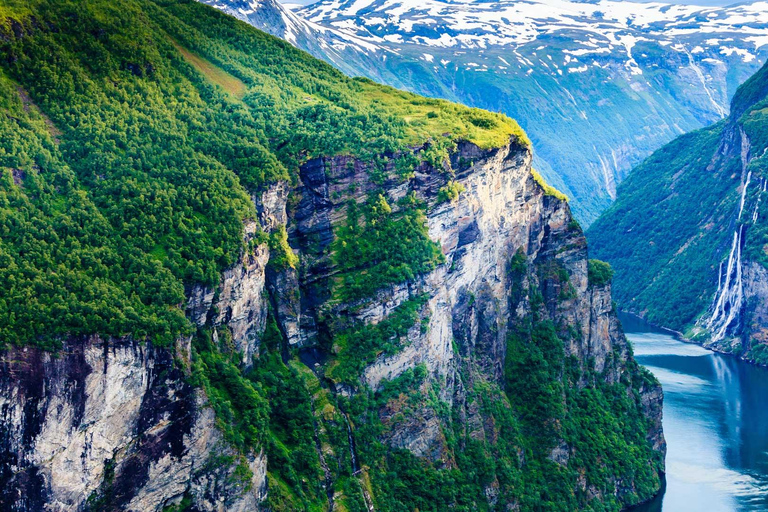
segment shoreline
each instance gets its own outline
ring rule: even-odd
[[[768,369],[768,363],[764,364],[761,364],[753,360],[745,358],[739,355],[712,347],[696,341],[685,336],[682,332],[652,323],[647,320],[638,314],[633,312],[617,309],[617,313],[633,317],[653,327],[667,332],[673,335],[678,341],[699,346],[713,353],[732,357],[738,360],[757,367]]]

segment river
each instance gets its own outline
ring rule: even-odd
[[[745,363],[733,357],[716,354],[693,344],[681,342],[668,332],[654,327],[634,317],[620,315],[627,337],[632,342],[637,360],[656,375],[664,389],[663,427],[668,445],[666,490],[652,502],[632,512],[681,512],[696,511],[719,512],[768,511],[768,370]]]

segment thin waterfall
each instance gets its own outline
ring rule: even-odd
[[[756,201],[755,207],[753,211],[752,218],[752,224],[756,223],[758,218],[758,211],[762,195],[763,194],[759,194]],[[759,189],[762,193],[766,191],[766,186],[768,183],[764,178],[760,178],[760,184]]]
[[[741,262],[743,239],[746,229],[746,224],[741,221],[746,199],[752,176],[752,172],[746,170],[749,162],[749,141],[742,129],[741,134],[741,152],[742,174],[746,171],[746,175],[741,192],[738,214],[730,252],[725,269],[725,274],[723,274],[723,262],[720,263],[718,274],[718,288],[711,307],[712,313],[707,322],[706,326],[712,336],[712,341],[719,341],[738,328],[741,320],[740,315],[743,303],[742,261]],[[757,209],[759,205],[759,195],[758,202],[751,216],[753,223],[757,218]],[[765,180],[761,178],[759,186],[761,191],[765,190],[766,185]]]
[[[345,419],[348,437],[348,442],[353,472],[355,475],[359,470],[359,468],[357,460],[356,449],[354,442],[354,438],[352,432],[350,421],[348,416],[344,411],[343,415]]]
[[[718,272],[718,286],[716,294],[716,296],[718,296],[721,290],[722,282],[722,275],[723,261],[721,261],[719,265]]]
[[[341,411],[345,420],[347,429],[349,449],[350,453],[353,472],[353,476],[358,478],[368,512],[375,512],[375,508],[373,504],[373,501],[367,489],[362,477],[362,472],[359,466],[356,451],[356,447],[349,417],[345,411]]]

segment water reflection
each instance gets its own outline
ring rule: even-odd
[[[666,491],[653,502],[638,509],[643,512],[724,511],[768,511],[768,386],[768,370],[744,363],[734,358],[715,354],[698,346],[678,341],[668,332],[649,325],[633,317],[622,315],[621,319],[639,362],[651,370],[662,383],[665,395],[663,426],[668,445]]]

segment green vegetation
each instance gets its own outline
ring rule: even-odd
[[[359,460],[367,475],[377,510],[496,510],[487,501],[487,488],[493,488],[500,506],[514,502],[522,510],[570,511],[575,510],[616,511],[650,497],[658,489],[660,461],[645,438],[648,429],[639,393],[640,387],[659,384],[630,359],[620,382],[614,382],[606,375],[621,363],[618,353],[609,355],[604,373],[596,373],[587,361],[583,366],[573,357],[566,357],[564,341],[577,332],[547,320],[543,311],[544,298],[539,290],[522,288],[529,270],[526,257],[520,250],[511,258],[507,269],[511,283],[510,298],[515,304],[527,297],[533,313],[512,325],[507,339],[503,389],[476,373],[470,365],[461,367],[459,379],[472,383],[453,409],[438,398],[439,384],[430,382],[424,367],[416,367],[374,391],[363,389],[345,404],[353,421]],[[452,463],[431,462],[402,449],[392,449],[384,440],[394,430],[427,415],[436,415],[441,421],[446,457]],[[351,338],[347,330],[333,338],[345,346],[361,344],[368,338],[382,339],[376,331],[384,324],[405,315],[401,309],[379,325],[361,328]],[[539,278],[568,282],[556,266],[538,269]],[[610,273],[608,266],[597,261],[599,279],[608,280]],[[567,465],[556,463],[551,454],[558,451],[569,460]],[[467,410],[479,416],[470,422],[472,431],[467,432]],[[351,369],[349,376],[359,375],[364,365]],[[398,335],[389,330],[384,339],[398,340]],[[416,320],[411,316],[402,324],[405,329]],[[623,481],[621,489],[614,489],[613,481]],[[571,448],[563,452],[560,446],[564,443]],[[329,374],[339,369],[330,364]]]
[[[270,250],[270,258],[269,263],[272,267],[277,269],[296,268],[299,262],[299,258],[293,251],[288,242],[288,237],[287,232],[284,226],[280,226],[269,235],[268,242]]]
[[[609,380],[589,367],[581,367],[577,359],[565,355],[563,340],[575,334],[567,329],[559,329],[549,320],[544,319],[538,311],[543,299],[535,288],[528,291],[532,314],[512,329],[508,336],[504,374],[506,393],[519,424],[516,428],[520,436],[513,442],[525,452],[526,466],[516,493],[522,510],[537,509],[542,502],[550,504],[546,510],[619,510],[625,506],[648,498],[658,489],[660,460],[656,457],[645,439],[647,428],[637,390],[649,379],[632,360],[628,362],[629,369],[622,382],[611,384]],[[570,448],[567,467],[551,461],[550,453],[558,447],[562,439]],[[630,488],[619,491],[620,502],[614,497],[609,474],[632,483]],[[582,477],[588,487],[605,494],[609,498],[602,502],[590,498],[590,493],[575,484]],[[609,359],[605,372],[610,372],[617,361]]]
[[[613,271],[610,264],[596,259],[590,259],[588,262],[588,281],[590,286],[598,287],[602,287],[610,283],[613,277]]]
[[[523,145],[530,147],[531,143],[526,134],[515,121],[506,116],[489,112],[485,110],[464,107],[448,101],[423,97],[389,87],[380,85],[363,78],[355,78],[356,82],[361,85],[362,94],[369,98],[374,105],[404,120],[408,124],[405,131],[406,141],[412,144],[418,144],[431,137],[439,140],[436,134],[451,133],[455,139],[467,139],[485,150],[505,145],[512,136]]]
[[[380,354],[391,355],[399,350],[409,330],[416,324],[420,313],[427,300],[427,296],[421,296],[404,302],[382,321],[374,325],[354,325],[337,333],[335,337],[333,351],[337,354],[337,359],[328,369],[327,376],[335,380],[350,383],[356,383],[363,369],[374,361]]]
[[[104,0],[10,1],[0,10],[0,133],[0,307],[0,343],[35,344],[54,349],[62,336],[98,333],[107,336],[131,335],[163,345],[192,332],[181,310],[185,287],[192,283],[217,284],[221,270],[235,263],[242,249],[242,220],[256,215],[248,195],[278,180],[295,181],[298,165],[312,157],[348,153],[365,159],[429,140],[438,148],[456,139],[468,139],[484,147],[505,144],[510,136],[525,137],[510,118],[396,91],[365,80],[352,79],[282,42],[192,0],[129,0],[118,5]],[[379,283],[351,286],[350,297],[369,294],[375,286],[401,281],[432,267],[441,258],[424,233],[422,215],[408,211],[383,222],[378,236],[405,241]],[[283,234],[270,245],[279,249],[273,266],[296,266]],[[375,254],[363,254],[368,273],[382,270]],[[416,257],[404,243],[413,243]]]
[[[421,161],[443,171],[440,200],[453,201],[462,193],[447,163],[457,140],[468,139],[483,148],[505,145],[512,135],[521,144],[530,144],[515,123],[508,118],[351,79],[283,43],[192,0],[31,0],[12,0],[0,9],[0,314],[0,343],[33,344],[52,349],[67,335],[131,336],[168,347],[182,336],[193,336],[189,382],[204,390],[225,440],[238,451],[231,456],[210,455],[209,466],[234,468],[229,477],[245,490],[251,476],[244,455],[267,451],[270,510],[325,511],[330,492],[340,510],[365,511],[367,494],[380,510],[489,510],[488,489],[499,489],[499,503],[518,503],[523,510],[617,509],[619,504],[590,502],[577,483],[581,473],[589,485],[610,494],[608,475],[619,475],[638,497],[646,497],[654,477],[632,381],[610,385],[564,356],[562,328],[537,316],[510,328],[503,388],[463,361],[457,375],[467,396],[449,406],[438,383],[422,365],[372,391],[359,384],[365,366],[404,347],[409,331],[429,328],[427,296],[413,296],[374,326],[343,317],[319,317],[321,346],[328,359],[309,371],[285,342],[270,312],[257,360],[247,372],[226,326],[196,328],[183,316],[184,291],[194,284],[217,285],[221,271],[258,243],[270,245],[269,270],[302,269],[284,228],[258,234],[244,247],[243,222],[257,216],[249,196],[280,180],[296,184],[299,166],[312,158],[348,154],[368,165],[372,184],[391,178],[407,182]],[[369,299],[382,288],[411,281],[445,261],[439,246],[428,237],[424,206],[411,194],[396,203],[380,189],[361,204],[349,202],[346,221],[334,226],[331,305]],[[400,425],[436,417],[442,459],[433,463],[404,449],[391,450],[385,438]],[[535,309],[541,306],[541,293],[522,289],[529,263],[520,251],[509,262],[515,302],[527,294]],[[576,447],[573,463],[564,468],[548,458],[560,438]],[[536,274],[553,279],[569,294],[568,273],[554,264]],[[110,505],[114,467],[109,466],[96,505]],[[582,432],[592,419],[601,427],[600,433]],[[191,507],[187,495],[175,510]],[[350,398],[335,390],[355,389]],[[547,194],[565,197],[544,185]]]
[[[199,332],[194,341],[192,383],[205,391],[209,404],[216,413],[218,426],[227,440],[242,451],[247,451],[263,445],[266,439],[267,426],[270,418],[270,406],[266,399],[263,389],[244,377],[236,362],[238,354],[233,354],[229,348],[226,338],[228,333],[225,328],[217,346],[208,330]]]
[[[452,202],[458,199],[460,194],[465,191],[465,187],[461,184],[454,181],[451,181],[439,189],[437,199],[438,203],[448,202]]]
[[[423,210],[417,205],[410,204],[411,197],[407,196],[400,206],[401,211],[394,214],[384,195],[379,194],[372,197],[362,207],[352,200],[347,207],[347,222],[336,229],[336,240],[334,244],[334,259],[341,273],[336,286],[336,297],[343,301],[352,301],[371,296],[377,290],[387,285],[402,283],[433,269],[445,261],[440,246],[429,238]]]
[[[253,369],[247,374],[247,378],[263,389],[270,406],[268,438],[266,445],[270,486],[269,506],[271,510],[324,510],[324,494],[321,485],[323,477],[314,440],[314,419],[312,407],[312,400],[303,380],[296,369],[283,363],[280,354],[282,345],[281,336],[274,319],[270,316],[262,342],[264,353],[260,354]]]
[[[247,86],[242,81],[206,60],[182,47],[172,41],[173,45],[183,56],[186,60],[208,79],[210,82],[219,86],[226,92],[237,99],[242,99],[245,95],[247,91]]]
[[[765,80],[768,66],[740,87],[734,97],[731,117],[711,127],[682,136],[656,152],[635,169],[619,187],[617,201],[588,230],[591,254],[609,262],[615,271],[613,292],[620,307],[642,314],[651,322],[684,332],[709,306],[717,286],[720,262],[727,260],[736,226],[734,220],[738,212],[742,172],[739,148],[720,144],[724,140],[736,140],[739,127],[747,134],[750,144],[752,183],[749,187],[741,222],[747,224],[743,253],[744,260],[760,262],[768,267],[768,233],[763,222],[752,223],[750,217],[755,208],[759,194],[757,180],[766,176],[766,159],[764,149],[768,147],[768,119]],[[767,215],[766,198],[762,198],[759,207],[759,219]]]
[[[679,330],[708,307],[717,284],[717,267],[732,237],[730,221],[738,205],[738,191],[740,164],[737,157],[721,159],[714,172],[709,169],[726,123],[720,123],[713,127],[680,137],[655,153],[634,170],[620,186],[615,204],[591,226],[588,232],[591,254],[610,263],[615,273],[613,284],[614,298],[622,308],[644,313],[647,319],[656,324]]]
[[[531,169],[531,173],[534,179],[543,189],[546,195],[555,197],[563,201],[568,201],[568,197],[564,194],[555,188],[548,184],[544,178],[534,169]]]
[[[465,424],[459,420],[460,409],[451,410],[437,399],[425,382],[426,373],[423,367],[407,372],[375,392],[362,392],[348,404],[354,420],[359,459],[371,479],[377,511],[417,510],[438,511],[449,509],[464,511],[495,510],[487,501],[485,488],[492,487],[498,492],[499,504],[515,503],[523,510],[569,511],[574,510],[615,511],[649,497],[658,489],[660,460],[654,455],[645,438],[646,428],[637,388],[645,379],[636,365],[622,383],[606,384],[603,376],[587,370],[584,377],[575,361],[565,357],[563,344],[550,321],[530,321],[529,325],[516,330],[509,338],[505,371],[505,393],[496,384],[477,379],[465,398],[474,404],[486,429],[485,436],[468,435]],[[448,453],[455,463],[446,468],[417,457],[405,450],[393,450],[380,440],[400,421],[422,414],[425,407],[434,410],[443,421]],[[567,466],[558,464],[549,457],[562,440],[573,448]],[[628,487],[619,491],[621,501],[613,497],[612,478],[620,478]],[[606,499],[590,498],[595,490],[603,493]],[[388,420],[382,421],[381,410],[387,410]],[[583,478],[588,488],[583,490],[578,483]],[[578,384],[586,377],[587,387]]]

